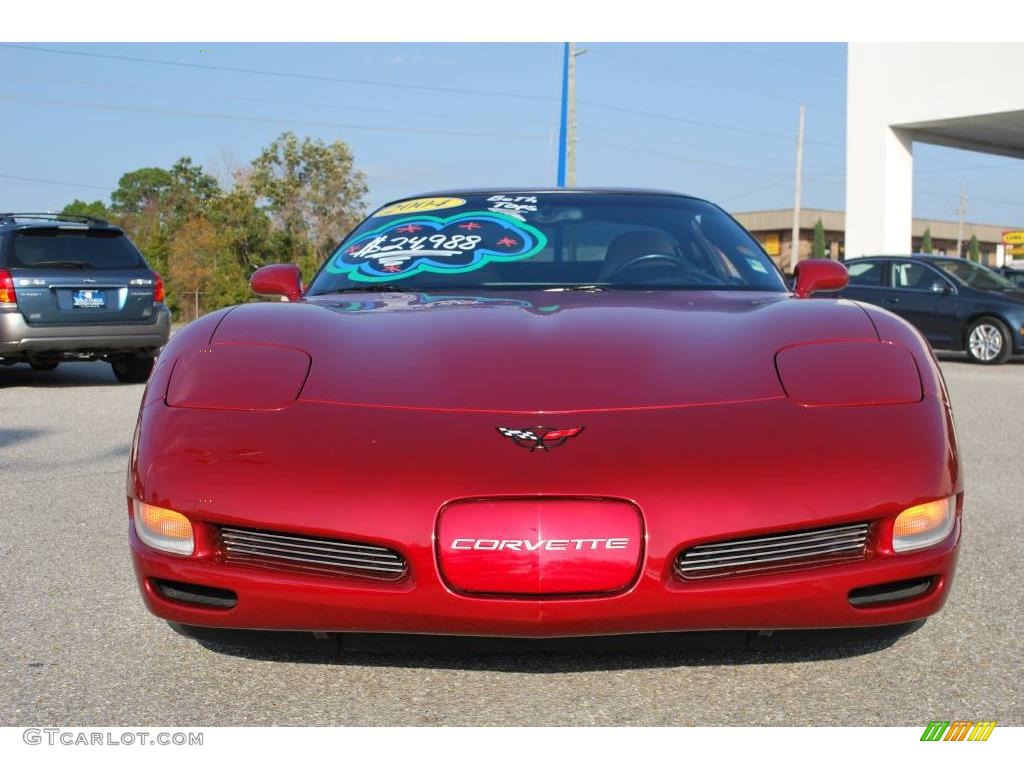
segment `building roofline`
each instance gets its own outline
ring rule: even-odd
[[[748,216],[760,216],[776,214],[784,214],[791,217],[793,208],[775,208],[771,209],[732,212],[733,217]],[[1013,230],[1023,228],[1019,225],[971,221],[964,221],[964,227],[977,227],[996,228],[1006,230]],[[845,217],[845,211],[841,210],[801,207],[801,216],[810,213],[819,213]],[[919,217],[913,217],[913,223],[927,224],[932,223],[941,224],[958,223],[947,219],[938,219]]]

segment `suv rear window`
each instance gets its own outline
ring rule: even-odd
[[[140,254],[126,237],[120,231],[93,229],[73,229],[41,227],[16,231],[10,239],[5,260],[8,267],[34,268],[125,269],[141,267],[144,263]]]

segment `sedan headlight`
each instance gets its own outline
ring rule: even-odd
[[[913,506],[900,513],[896,518],[893,529],[893,550],[897,552],[907,552],[932,546],[945,540],[952,531],[955,523],[957,499],[955,495],[948,498]]]
[[[188,518],[177,512],[135,500],[133,517],[136,533],[143,542],[154,549],[179,555],[191,555],[194,550],[194,536],[192,526]]]

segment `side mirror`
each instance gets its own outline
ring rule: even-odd
[[[937,294],[946,296],[950,295],[952,291],[950,286],[943,281],[937,280],[931,284],[931,292]]]
[[[841,290],[848,285],[849,279],[846,267],[841,263],[825,259],[810,259],[801,261],[797,264],[794,273],[794,295],[798,298],[807,298],[816,292]]]
[[[301,272],[297,266],[290,264],[276,264],[262,267],[254,272],[250,279],[250,286],[253,292],[260,295],[275,296],[284,296],[290,301],[294,301],[300,298],[303,291]]]

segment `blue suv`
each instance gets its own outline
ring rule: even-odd
[[[170,313],[164,303],[164,286],[161,277],[151,269],[121,229],[97,218],[48,214],[0,213],[0,364],[29,363],[35,370],[52,370],[63,360],[103,360],[109,362],[118,381],[130,383],[146,382],[153,366],[153,359],[170,335]]]

